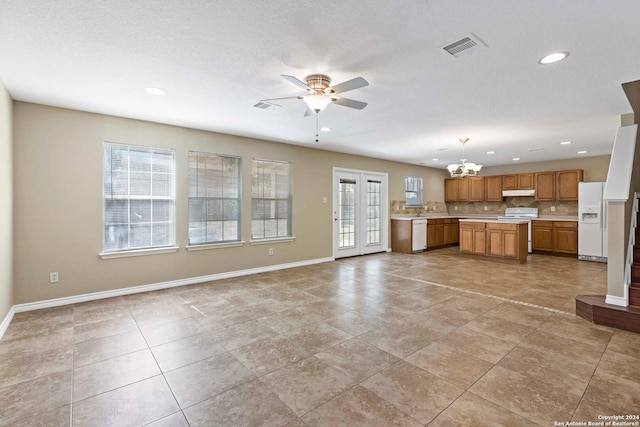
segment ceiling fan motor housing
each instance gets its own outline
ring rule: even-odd
[[[331,80],[328,76],[321,74],[314,74],[306,77],[305,79],[308,87],[312,89],[317,93],[320,91],[324,93],[324,89],[328,88],[330,86]]]

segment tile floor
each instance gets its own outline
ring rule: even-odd
[[[533,254],[524,266],[459,256],[456,247],[415,255],[379,254],[328,263],[49,309],[16,314],[0,344],[0,425],[5,426],[413,426],[425,425],[442,426],[553,426],[555,422],[598,421],[598,415],[639,413],[640,395],[640,335],[593,325],[573,315],[575,293],[606,293],[606,265]]]

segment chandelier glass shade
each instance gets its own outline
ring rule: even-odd
[[[450,164],[447,168],[452,178],[462,178],[468,176],[476,176],[483,166],[471,162],[467,162],[466,158],[461,159],[461,164]],[[462,138],[459,140],[463,145],[463,157],[464,157],[464,147],[465,143],[470,139],[468,138]]]
[[[321,111],[331,102],[331,98],[327,96],[323,95],[314,95],[309,95],[302,98],[309,108],[317,113]]]

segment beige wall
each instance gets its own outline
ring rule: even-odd
[[[12,163],[12,101],[3,84],[0,82],[0,322],[5,318],[13,304],[12,283],[13,279],[12,268],[12,218],[13,208]]]
[[[611,155],[605,156],[587,157],[571,159],[517,164],[502,166],[486,167],[482,169],[482,175],[486,176],[517,173],[552,171],[580,169],[584,170],[584,182],[604,182],[606,181]]]
[[[443,201],[445,171],[424,167],[264,141],[19,102],[13,105],[14,129],[14,180],[15,190],[14,299],[17,304],[260,267],[328,257],[332,257],[332,203],[322,204],[322,197],[332,197],[332,170],[334,166],[389,173],[389,200],[404,198],[404,179],[406,175],[422,176],[425,184],[425,200]],[[188,252],[184,249],[188,236],[187,194],[187,155],[189,150],[238,155],[243,157],[243,238],[248,242],[250,227],[250,162],[252,157],[292,161],[294,165],[294,189],[293,222],[295,242],[241,247]],[[176,239],[180,249],[177,253],[103,260],[98,255],[102,247],[102,141],[161,147],[176,148],[177,219]],[[60,272],[60,284],[48,284],[48,274],[53,271]],[[267,247],[274,247],[275,256],[268,256]]]

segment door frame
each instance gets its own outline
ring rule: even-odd
[[[339,258],[378,252],[389,252],[389,207],[388,184],[388,173],[361,170],[339,167],[333,167],[332,180],[333,195],[332,196],[333,203],[332,210],[332,236],[333,256],[334,260]],[[356,229],[357,251],[350,251],[348,255],[340,256],[340,251],[338,247],[338,220],[339,198],[339,182],[338,175],[341,173],[357,175],[358,212],[360,220],[356,222]],[[367,245],[363,240],[366,227],[366,191],[361,190],[366,188],[365,182],[372,178],[381,180],[380,211],[380,227],[381,239],[380,244],[374,246],[380,246],[380,250],[371,251],[367,251]]]

